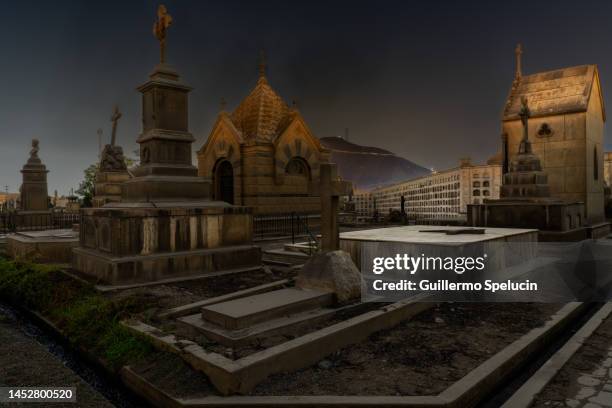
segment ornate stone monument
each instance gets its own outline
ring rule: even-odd
[[[485,199],[481,205],[468,205],[468,224],[473,226],[490,227],[536,228],[540,230],[538,236],[539,240],[554,241],[580,240],[587,237],[584,202],[567,202],[551,197],[547,173],[543,171],[539,157],[533,153],[528,133],[528,122],[530,115],[527,99],[523,96],[519,113],[523,129],[523,136],[519,146],[518,154],[514,156],[510,162],[508,172],[504,174],[500,193],[501,199]]]
[[[23,167],[21,171],[23,180],[20,190],[20,203],[19,218],[21,226],[26,227],[36,225],[51,225],[51,212],[49,206],[49,202],[47,182],[47,175],[48,171],[38,155],[39,149],[39,140],[33,139],[29,158],[27,162]]]
[[[260,248],[251,245],[252,229],[252,217],[250,209],[210,199],[210,180],[197,176],[197,170],[192,164],[191,146],[194,139],[188,129],[188,93],[192,89],[181,81],[177,72],[165,63],[165,50],[167,29],[172,21],[164,6],[159,6],[158,19],[154,26],[154,34],[160,42],[160,63],[155,68],[148,81],[138,88],[142,95],[142,115],[143,131],[137,140],[140,145],[140,164],[133,172],[134,177],[121,184],[121,202],[109,203],[100,208],[83,209],[80,236],[80,246],[74,252],[74,267],[79,271],[110,283],[145,282],[171,277],[200,274],[212,271],[256,266],[261,264]]]
[[[101,207],[108,203],[121,201],[121,184],[130,178],[121,146],[116,145],[116,134],[118,121],[122,115],[116,105],[114,112],[111,118],[112,126],[111,144],[106,144],[101,154],[98,172],[96,174],[93,202],[93,207]]]

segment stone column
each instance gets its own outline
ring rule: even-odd
[[[320,187],[321,209],[321,251],[324,252],[339,250],[339,237],[338,218],[339,200],[340,196],[348,195],[352,189],[351,183],[340,179],[337,175],[337,168],[336,164],[330,163],[324,163],[320,165]]]
[[[30,153],[30,157],[21,171],[23,177],[23,181],[20,189],[21,197],[21,211],[49,211],[48,198],[47,175],[48,171],[38,156],[39,142],[35,138],[32,142],[32,149]]]

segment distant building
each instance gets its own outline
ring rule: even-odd
[[[18,206],[19,197],[20,197],[19,193],[6,193],[0,192],[0,210],[4,211],[9,210],[13,210],[17,208]]]
[[[374,211],[374,202],[372,192],[365,190],[361,190],[357,189],[354,190],[353,201],[355,205],[355,212],[360,216],[372,216]]]
[[[405,197],[405,210],[409,218],[421,222],[443,223],[448,222],[463,222],[467,220],[467,204],[480,204],[483,198],[499,198],[501,182],[502,166],[496,160],[491,160],[485,165],[473,165],[469,159],[462,159],[459,166],[452,169],[436,172],[429,175],[378,188],[368,193],[364,192],[355,195],[356,211],[361,215],[373,215],[376,211],[382,217],[393,211],[401,211],[401,196]]]

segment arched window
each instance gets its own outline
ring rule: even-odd
[[[474,181],[473,183],[473,187],[477,188],[480,187],[480,182],[478,181]]]
[[[483,187],[488,187],[490,186],[490,182],[488,181],[483,181]]]
[[[473,196],[480,196],[480,190],[476,189],[474,190],[473,191]]]
[[[287,164],[285,170],[286,174],[291,175],[296,175],[300,176],[309,177],[309,166],[305,160],[297,157],[293,157]]]

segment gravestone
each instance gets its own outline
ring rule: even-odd
[[[188,95],[191,88],[182,82],[177,72],[164,62],[167,29],[172,21],[164,6],[160,6],[154,33],[160,44],[160,63],[156,65],[148,81],[138,88],[142,95],[142,116],[143,130],[137,140],[140,146],[140,165],[132,171],[133,177],[121,184],[121,202],[110,202],[99,208],[81,209],[80,246],[74,250],[73,267],[83,273],[113,284],[133,282],[148,282],[181,276],[199,275],[213,271],[255,267],[261,265],[260,248],[252,245],[252,216],[250,208],[234,206],[224,202],[210,200],[210,180],[197,176],[197,170],[192,164],[192,144],[194,139],[188,128]]]
[[[20,190],[20,207],[17,228],[30,228],[51,225],[51,211],[49,207],[49,202],[47,180],[47,175],[48,171],[38,155],[39,149],[39,140],[33,139],[29,158],[27,162],[23,167],[21,171],[23,180]]]
[[[117,105],[111,118],[112,126],[111,144],[106,144],[101,154],[99,166],[95,180],[95,190],[92,202],[94,207],[101,207],[108,203],[121,201],[121,185],[130,178],[121,146],[116,145],[116,134],[118,121],[122,115],[119,111]]]
[[[49,211],[47,177],[48,171],[38,155],[39,149],[39,140],[33,139],[29,158],[27,162],[23,167],[21,171],[23,180],[20,190],[21,196],[20,203],[21,201],[20,209],[25,212],[30,211]]]

